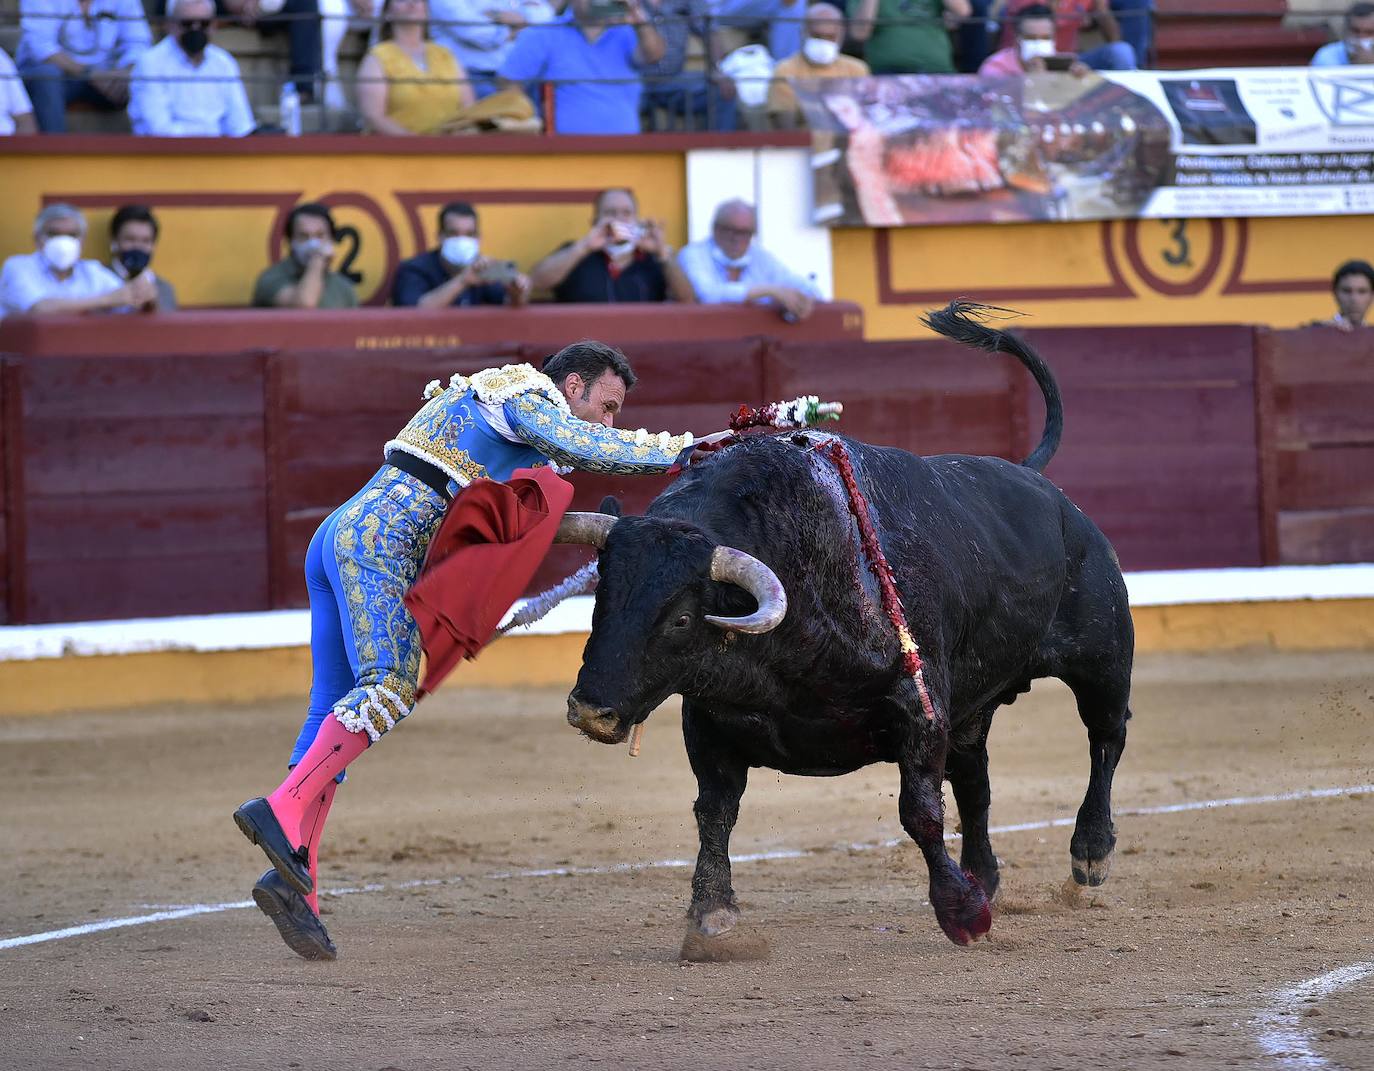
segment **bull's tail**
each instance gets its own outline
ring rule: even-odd
[[[1015,315],[1014,311],[959,299],[938,310],[929,311],[921,321],[930,329],[955,341],[990,352],[1012,353],[1029,371],[1042,391],[1046,410],[1046,420],[1040,442],[1022,464],[1040,472],[1054,455],[1061,441],[1063,428],[1063,407],[1058,387],[1050,368],[1032,347],[1012,333],[987,327],[982,321],[993,315],[1003,316]]]

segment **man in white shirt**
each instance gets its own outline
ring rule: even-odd
[[[146,52],[135,66],[130,90],[129,113],[134,135],[164,136],[241,137],[254,131],[256,124],[236,61],[228,52],[209,42],[215,10],[212,0],[170,0],[167,15],[171,29],[167,37]]]
[[[791,271],[777,258],[754,243],[758,218],[752,205],[734,198],[721,204],[714,215],[711,238],[687,244],[679,253],[679,264],[691,282],[700,303],[758,303],[770,305],[787,321],[796,322],[808,318],[819,295],[812,282]]]
[[[66,132],[66,106],[78,99],[105,109],[121,108],[128,99],[128,80],[132,66],[152,44],[152,36],[140,0],[20,0],[21,36],[15,59],[32,101],[38,125],[46,133]]]
[[[37,129],[32,104],[14,64],[6,52],[0,49],[0,136],[35,133]]]
[[[21,312],[33,315],[80,313],[144,307],[157,299],[157,287],[149,272],[144,272],[125,282],[99,261],[80,258],[82,241],[86,232],[86,222],[80,210],[68,204],[54,204],[43,209],[36,218],[33,230],[36,252],[8,257],[0,271],[0,317]]]

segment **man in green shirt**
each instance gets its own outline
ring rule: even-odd
[[[971,0],[848,0],[847,9],[851,19],[850,35],[853,40],[866,43],[865,58],[874,74],[917,73],[954,73],[951,42],[945,19],[961,20],[971,17]]]
[[[335,250],[336,227],[327,207],[316,202],[296,205],[288,217],[284,233],[290,248],[287,256],[261,273],[255,282],[252,305],[262,307],[325,309],[356,308],[359,303],[353,284],[343,275],[329,269]]]

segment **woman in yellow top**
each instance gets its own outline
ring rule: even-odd
[[[441,134],[460,109],[473,103],[473,92],[462,66],[448,49],[428,38],[428,0],[387,0],[382,11],[382,41],[368,52],[359,67],[357,82],[359,107],[371,132],[392,135]]]

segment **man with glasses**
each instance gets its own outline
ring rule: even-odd
[[[130,69],[153,42],[140,0],[20,0],[22,34],[15,59],[31,99],[39,128],[46,133],[66,132],[66,106],[78,100],[107,111],[122,108],[128,99]]]
[[[209,42],[215,10],[212,0],[169,0],[167,15],[170,33],[136,62],[130,90],[129,112],[134,134],[161,136],[241,137],[252,132],[257,125],[235,60],[228,52]]]
[[[714,214],[711,238],[687,244],[679,253],[679,264],[692,284],[701,303],[758,303],[772,306],[786,321],[795,322],[808,318],[819,295],[813,283],[788,269],[779,259],[754,243],[758,216],[753,206],[740,199],[732,199],[721,204]]]

